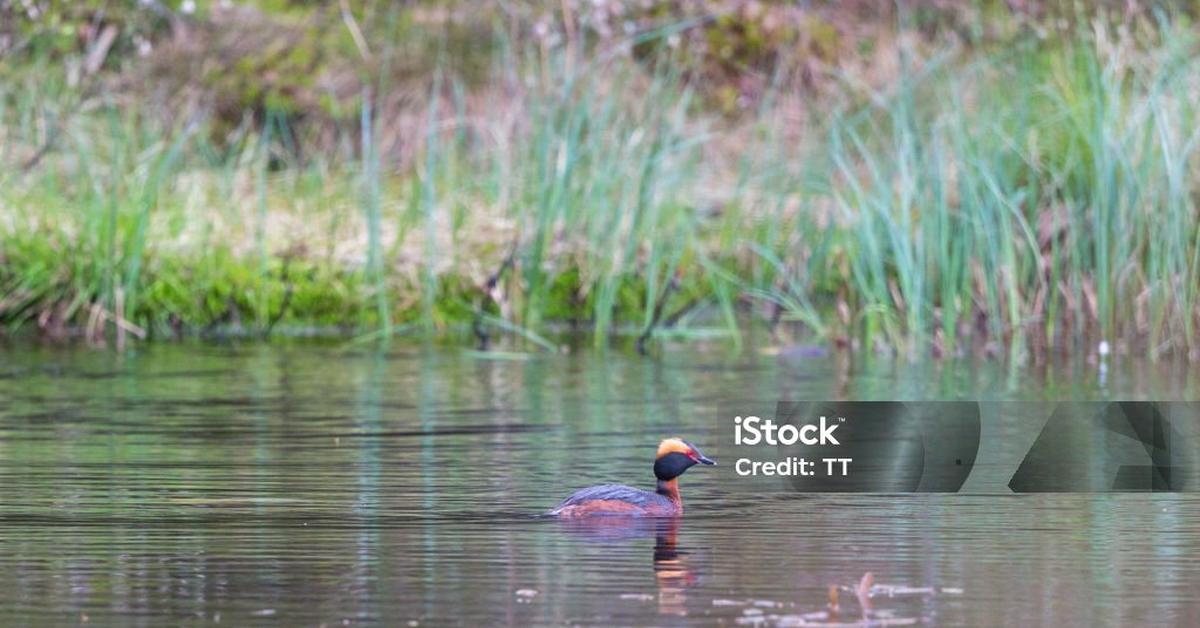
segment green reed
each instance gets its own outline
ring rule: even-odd
[[[257,129],[251,118],[219,139],[203,117],[168,127],[151,114],[107,105],[65,115],[77,98],[57,81],[31,82],[0,97],[6,165],[60,133],[55,147],[29,173],[6,168],[0,199],[11,220],[0,224],[0,322],[13,328],[60,317],[82,325],[99,310],[158,331],[176,320],[193,327],[276,321],[367,327],[383,338],[394,329],[461,334],[481,325],[551,350],[545,335],[556,323],[571,322],[605,345],[613,334],[707,336],[715,325],[735,338],[749,316],[794,322],[800,338],[839,338],[906,355],[1002,349],[1011,352],[1088,349],[1099,339],[1143,347],[1150,356],[1198,350],[1196,301],[1200,294],[1200,231],[1195,180],[1200,117],[1192,95],[1200,80],[1191,32],[1166,23],[1137,46],[1093,33],[999,52],[900,60],[901,74],[874,88],[846,74],[818,103],[795,93],[781,71],[754,109],[733,122],[712,112],[708,94],[685,77],[671,53],[651,65],[617,55],[502,44],[490,84],[508,100],[482,109],[449,67],[437,71],[412,107],[423,119],[409,133],[410,159],[393,161],[395,128],[381,108],[386,85],[363,91],[354,132],[340,135],[335,149],[303,158],[286,112],[268,114]],[[249,217],[249,245],[213,225],[238,226]],[[290,218],[319,228],[296,235],[276,226]],[[364,235],[362,262],[345,249]],[[801,129],[787,107],[807,108]]]

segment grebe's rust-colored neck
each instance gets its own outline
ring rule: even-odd
[[[669,480],[658,480],[657,485],[657,493],[667,498],[681,508],[682,504],[676,478]]]

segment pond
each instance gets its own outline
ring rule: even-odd
[[[912,364],[881,358],[732,349],[724,344],[667,346],[658,357],[581,350],[566,354],[478,353],[441,345],[396,345],[381,349],[312,342],[146,345],[128,353],[6,345],[0,373],[0,625],[74,624],[489,625],[800,625],[860,621],[864,602],[874,624],[1196,624],[1199,617],[1200,500],[1190,494],[896,495],[801,494],[737,481],[730,464],[692,469],[680,482],[687,511],[679,521],[568,523],[536,517],[577,488],[606,481],[652,487],[651,463],[659,438],[681,434],[721,462],[732,449],[717,407],[731,399],[1196,399],[1198,378],[1187,367],[1123,361],[1026,366],[970,361]]]

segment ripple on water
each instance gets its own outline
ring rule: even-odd
[[[417,347],[378,355],[317,345],[221,347],[162,344],[121,357],[90,351],[9,350],[0,378],[0,624],[109,623],[159,625],[202,619],[235,625],[260,622],[525,625],[714,623],[761,625],[845,625],[917,623],[1195,623],[1200,503],[1191,495],[895,496],[806,496],[767,490],[749,492],[722,467],[681,479],[688,514],[673,526],[647,521],[580,526],[535,517],[578,487],[607,481],[651,486],[649,457],[661,435],[687,434],[719,460],[725,437],[714,417],[721,400],[788,396],[886,398],[1097,396],[1195,397],[1177,377],[1149,378],[1158,366],[1115,365],[1103,391],[1079,368],[1076,381],[1044,385],[990,372],[987,365],[894,368],[868,365],[846,379],[827,357],[781,361],[776,356],[738,357],[701,347],[655,361],[615,353],[494,360]],[[873,580],[859,597],[867,571]]]

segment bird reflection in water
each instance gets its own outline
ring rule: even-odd
[[[657,520],[653,561],[658,592],[659,614],[682,616],[687,615],[686,604],[687,599],[686,592],[697,580],[688,565],[687,552],[678,549],[677,541],[679,517]]]
[[[687,592],[697,581],[697,576],[689,564],[688,551],[679,548],[677,542],[681,517],[642,518],[626,517],[593,517],[588,519],[563,520],[562,525],[572,533],[580,535],[597,542],[616,542],[643,539],[653,536],[654,540],[652,567],[654,571],[657,593],[658,610],[660,615],[687,616]]]

